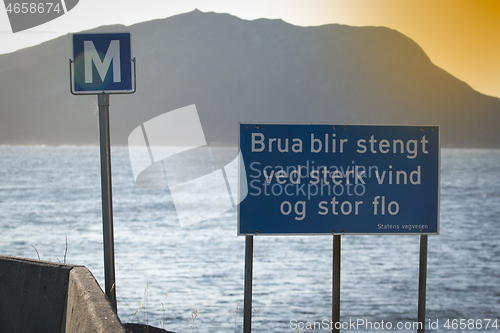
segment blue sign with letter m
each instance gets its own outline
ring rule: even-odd
[[[131,54],[130,37],[130,33],[112,33],[108,34],[73,34],[73,54],[74,58],[73,67],[73,93],[78,94],[100,93],[104,92],[109,93],[131,92],[133,88]]]

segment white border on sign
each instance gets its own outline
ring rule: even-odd
[[[238,148],[241,153],[240,140],[240,132],[241,124],[274,125],[315,125],[338,126],[367,126],[365,127],[383,126],[398,127],[396,126],[415,127],[435,127],[439,128],[438,139],[438,192],[437,215],[437,232],[403,233],[346,233],[342,232],[326,233],[265,233],[261,234],[253,232],[240,233],[240,203],[237,207],[237,236],[316,236],[341,235],[376,235],[380,236],[387,235],[439,235],[440,227],[440,200],[441,178],[441,129],[440,125],[407,124],[346,124],[324,123],[283,123],[253,122],[244,122],[240,121],[238,124]],[[238,195],[239,197],[240,181],[240,170],[241,166],[239,164],[238,171]]]

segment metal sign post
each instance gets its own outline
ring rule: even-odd
[[[420,235],[420,246],[419,269],[419,273],[418,296],[418,321],[420,326],[417,331],[417,333],[425,333],[425,321],[426,299],[426,287],[427,265],[427,257],[428,239],[428,235]]]
[[[114,34],[73,34],[73,55],[75,60],[70,60],[70,90],[73,95],[97,95],[98,99],[101,183],[103,227],[104,266],[105,276],[105,292],[113,308],[117,311],[114,250],[111,163],[109,119],[109,94],[133,94],[136,90],[136,68],[135,58],[131,58],[130,33],[118,33]]]
[[[252,303],[252,286],[253,264],[253,236],[245,236],[245,271],[244,294],[244,333],[251,333]]]
[[[340,289],[341,255],[341,235],[333,235],[333,267],[332,290],[332,333],[336,333],[340,332],[340,328],[336,327],[336,323],[340,323]]]
[[[98,94],[99,120],[100,152],[101,182],[102,204],[103,226],[103,237],[105,276],[105,292],[115,310],[117,309],[116,297],[115,280],[114,246],[113,225],[112,189],[111,172],[111,159],[110,144],[109,121],[109,94]]]

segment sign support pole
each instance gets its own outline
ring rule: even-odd
[[[251,333],[252,301],[252,285],[253,263],[253,236],[247,235],[245,238],[245,272],[244,295],[244,328],[243,333]]]
[[[103,237],[105,276],[105,292],[115,311],[117,311],[115,276],[114,243],[113,228],[112,188],[111,173],[111,161],[109,123],[109,94],[102,93],[98,95],[99,121],[100,153],[101,181],[102,204],[103,224]]]
[[[102,34],[88,33],[86,34],[73,34],[73,55],[75,60],[69,60],[70,90],[72,95],[97,95],[98,107],[100,154],[101,187],[103,234],[105,293],[113,309],[117,312],[117,307],[115,277],[115,260],[114,249],[111,162],[109,118],[109,94],[133,94],[136,90],[136,61],[131,55],[130,33],[106,33]],[[104,80],[112,67],[113,82]],[[93,75],[94,71],[92,68],[99,68],[99,75]],[[93,51],[86,50],[86,45],[92,45]],[[104,76],[100,70],[105,69]],[[127,63],[126,59],[130,59],[131,63]],[[100,54],[104,55],[103,61]],[[109,65],[112,60],[113,66]]]
[[[425,333],[425,319],[426,297],[426,288],[427,266],[427,259],[428,239],[428,235],[420,235],[420,246],[419,269],[419,274],[418,297],[418,321],[420,325],[416,333]]]
[[[340,333],[340,327],[336,329],[335,324],[340,321],[340,282],[341,260],[341,235],[333,235],[333,268],[332,291],[332,333]]]

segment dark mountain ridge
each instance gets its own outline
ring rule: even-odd
[[[480,94],[469,86],[433,64],[425,53],[415,42],[398,32],[384,27],[354,27],[334,24],[314,27],[298,27],[279,20],[263,19],[248,21],[229,15],[194,11],[172,17],[137,24],[127,27],[120,25],[99,27],[88,32],[130,32],[132,37],[132,51],[137,60],[137,92],[132,95],[111,95],[110,100],[111,134],[112,144],[126,145],[129,133],[142,123],[158,115],[191,104],[196,104],[207,140],[237,142],[237,122],[292,122],[354,124],[402,124],[441,125],[442,147],[500,148],[500,134],[496,127],[500,120],[500,99]],[[98,144],[97,96],[72,96],[69,91],[69,60],[72,56],[72,42],[69,34],[42,44],[0,56],[0,144]]]

